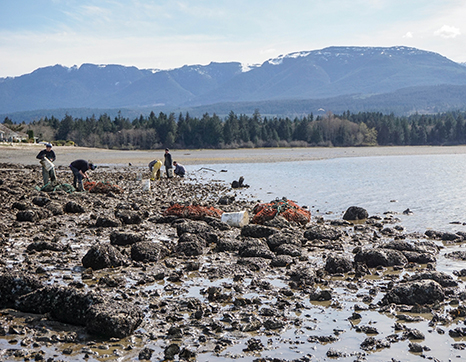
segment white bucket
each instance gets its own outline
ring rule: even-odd
[[[221,221],[226,223],[231,226],[237,227],[241,227],[248,224],[249,222],[249,216],[247,211],[243,211],[239,212],[223,213],[221,217]]]
[[[150,192],[151,190],[151,186],[150,179],[146,179],[142,180],[142,190],[145,192]]]
[[[167,168],[168,178],[172,178],[174,177],[173,168],[169,168],[168,170]]]
[[[48,158],[44,157],[40,160],[41,165],[48,171],[52,170],[54,167],[54,165]]]

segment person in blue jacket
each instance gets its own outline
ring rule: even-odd
[[[178,161],[173,161],[173,165],[175,166],[174,173],[176,175],[181,176],[179,177],[184,177],[186,172],[185,167],[177,162]]]

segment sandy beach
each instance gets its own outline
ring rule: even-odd
[[[194,165],[228,163],[256,163],[301,161],[349,157],[364,157],[435,154],[466,154],[466,146],[393,146],[391,147],[359,147],[337,148],[267,148],[245,149],[207,149],[185,150],[172,149],[171,153],[174,160],[186,165]],[[130,163],[134,166],[146,166],[152,159],[163,158],[164,150],[146,150],[128,151],[77,147],[55,146],[54,150],[57,155],[56,166],[65,166],[74,160],[81,158],[91,160],[98,165],[126,165]],[[34,145],[24,144],[0,144],[0,162],[20,163],[26,165],[37,164],[36,155],[44,146],[38,144]]]

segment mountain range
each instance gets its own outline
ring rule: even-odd
[[[186,112],[195,115],[206,113],[227,114],[231,111],[238,113],[252,113],[257,108],[262,114],[294,116],[330,111],[337,113],[349,110],[353,112],[364,111],[392,112],[399,114],[441,112],[454,109],[466,110],[466,67],[439,54],[414,48],[401,46],[397,47],[331,47],[319,50],[292,53],[268,60],[259,65],[248,66],[238,62],[212,63],[205,65],[189,65],[169,70],[143,69],[118,65],[102,65],[86,64],[69,68],[59,65],[40,68],[31,73],[16,77],[0,78],[0,116],[8,116],[14,120],[36,119],[46,115],[59,117],[64,112],[80,117],[103,113],[144,114],[151,111]]]

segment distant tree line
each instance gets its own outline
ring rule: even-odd
[[[37,140],[51,141],[59,144],[74,143],[80,146],[116,149],[157,149],[166,147],[191,149],[204,148],[276,147],[349,146],[406,145],[453,145],[466,143],[465,112],[450,112],[432,115],[397,116],[378,112],[368,112],[352,113],[348,111],[340,115],[328,114],[315,117],[311,114],[307,116],[291,119],[287,117],[262,117],[257,109],[252,116],[242,114],[238,115],[232,111],[223,120],[215,114],[205,114],[199,118],[180,113],[177,118],[174,113],[155,115],[153,111],[148,117],[142,115],[132,120],[122,117],[120,113],[112,119],[105,114],[99,117],[75,118],[68,114],[61,120],[54,117],[46,117],[28,124],[16,125],[6,117],[3,123],[11,128],[26,130],[31,139],[34,135]]]

